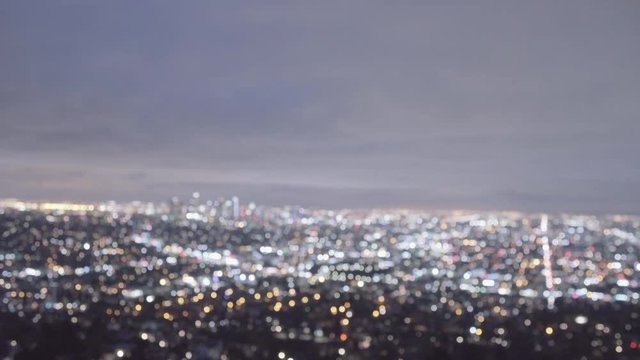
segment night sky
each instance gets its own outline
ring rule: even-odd
[[[205,198],[234,195],[265,204],[296,204],[312,207],[405,207],[640,213],[640,1],[276,1],[272,2],[200,1],[135,1],[3,1],[0,5],[0,198],[67,200],[162,200],[199,190]]]

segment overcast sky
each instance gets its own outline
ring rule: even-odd
[[[237,195],[265,204],[295,204],[314,207],[413,207],[640,213],[640,1],[470,1],[278,1],[268,2],[4,1],[0,4],[0,197],[63,200],[161,200],[198,190],[206,197]]]

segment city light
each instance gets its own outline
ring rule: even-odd
[[[161,204],[145,205],[143,210],[121,203],[95,204],[92,211],[71,205],[44,206],[17,201],[5,201],[0,216],[0,261],[2,300],[0,307],[18,321],[41,322],[68,316],[81,335],[87,332],[80,327],[97,322],[128,325],[136,338],[161,353],[180,349],[182,343],[207,345],[202,331],[213,334],[240,333],[251,339],[250,331],[261,331],[268,341],[303,341],[316,351],[346,356],[348,347],[374,356],[393,357],[392,353],[419,354],[447,343],[462,346],[513,348],[529,346],[518,338],[525,330],[531,336],[572,342],[588,337],[596,350],[617,353],[638,350],[637,325],[640,284],[636,267],[640,219],[633,217],[608,217],[506,213],[442,213],[435,215],[418,211],[337,211],[253,206],[251,217],[240,202],[236,212],[234,202],[206,202],[200,197],[181,208]],[[116,358],[131,357],[134,339],[114,342]],[[278,359],[297,358],[295,347],[286,347],[276,353]],[[539,351],[551,354],[562,348],[539,339]],[[193,346],[183,357],[197,358]],[[557,305],[570,310],[557,314]],[[25,346],[17,340],[11,340],[14,347]],[[235,342],[230,341],[221,344],[225,350]],[[246,226],[236,227],[238,221],[246,222]],[[383,329],[384,337],[375,336]]]

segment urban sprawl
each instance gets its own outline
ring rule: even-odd
[[[640,218],[631,216],[598,216],[504,212],[389,210],[313,210],[296,207],[268,207],[242,202],[237,198],[205,200],[196,192],[190,198],[158,204],[140,202],[80,204],[3,200],[0,204],[0,358],[19,359],[374,359],[640,359]]]

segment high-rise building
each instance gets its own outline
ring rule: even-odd
[[[232,198],[233,210],[233,218],[237,220],[240,216],[240,210],[239,199],[237,196],[233,196]]]

